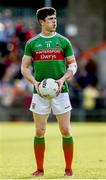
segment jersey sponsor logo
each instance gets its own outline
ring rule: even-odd
[[[56,55],[48,55],[50,54],[46,55],[42,54],[44,55],[40,55],[40,59],[43,60],[51,60],[56,59]]]
[[[46,49],[48,50],[45,49],[43,50],[39,50],[33,53],[33,61],[37,61],[50,60],[64,60],[64,56],[63,51],[56,49]]]
[[[45,49],[43,50],[39,50],[34,53],[39,54],[54,53],[60,53],[61,51],[57,49]]]

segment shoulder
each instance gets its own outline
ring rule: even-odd
[[[66,37],[58,33],[56,34],[58,38],[62,41],[66,42],[70,42],[70,40]]]
[[[61,45],[62,45],[63,49],[67,48],[71,48],[72,50],[72,45],[70,40],[66,37],[62,35],[57,33],[57,36]]]

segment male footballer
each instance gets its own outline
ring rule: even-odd
[[[47,120],[52,108],[53,115],[54,113],[58,122],[60,131],[62,136],[62,150],[63,148],[65,162],[64,173],[65,176],[72,176],[73,174],[72,170],[73,150],[73,141],[72,134],[70,128],[70,112],[72,108],[70,102],[68,93],[68,89],[67,80],[71,80],[73,76],[77,70],[77,66],[76,61],[74,55],[72,46],[69,40],[65,37],[61,35],[56,32],[57,23],[56,14],[56,10],[51,7],[43,7],[45,8],[38,9],[36,15],[41,27],[41,33],[35,37],[30,39],[26,44],[23,59],[22,57],[21,71],[24,77],[32,83],[34,87],[32,101],[30,106],[30,110],[32,111],[35,124],[34,150],[35,157],[36,161],[36,168],[34,173],[32,173],[32,176],[43,176],[44,174],[45,141],[45,135]],[[49,99],[45,99],[39,95],[39,85],[41,81],[46,78],[52,78],[56,80],[58,84],[59,88],[58,92],[59,92],[57,97],[50,100]],[[30,65],[34,66],[33,67],[33,74],[30,69]]]

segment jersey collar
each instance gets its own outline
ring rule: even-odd
[[[40,33],[40,36],[44,38],[51,38],[55,36],[56,35],[56,31],[54,34],[50,36],[45,36],[41,34],[43,33]]]

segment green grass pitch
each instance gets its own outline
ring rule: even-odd
[[[0,123],[0,179],[31,179],[31,174],[34,170],[35,164],[33,150],[34,123],[30,122],[30,123],[25,122],[9,123]],[[74,149],[75,147],[73,166],[74,175],[73,179],[106,179],[106,123],[72,123],[72,129],[74,140]],[[39,179],[64,179],[64,160],[62,148],[61,143],[62,142],[61,137],[57,123],[48,123],[46,133],[46,145],[45,168],[45,176]]]

